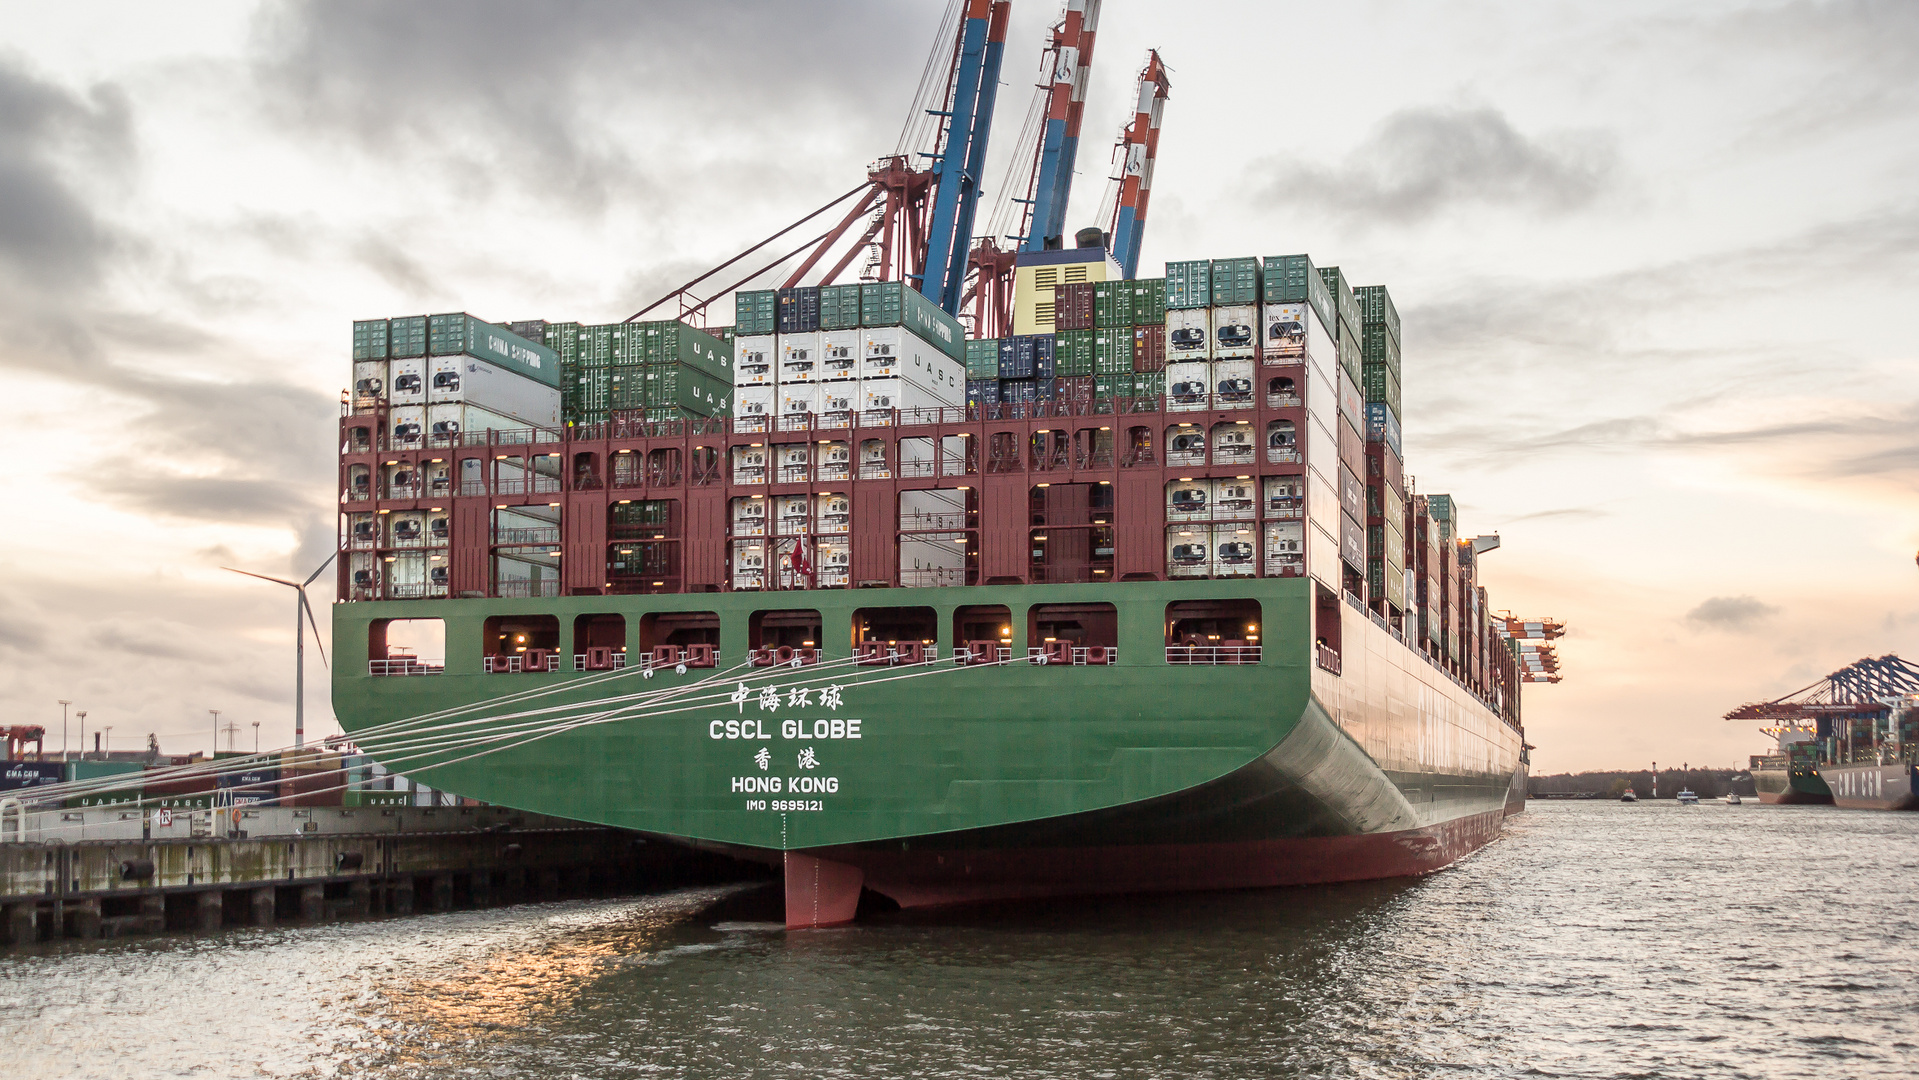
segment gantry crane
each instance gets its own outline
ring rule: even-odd
[[[1146,62],[1139,76],[1136,114],[1123,131],[1116,146],[1115,158],[1121,169],[1116,180],[1119,186],[1108,230],[1112,254],[1127,279],[1135,278],[1150,195],[1164,105],[1169,93],[1170,83],[1165,66],[1156,50],[1149,50]]]

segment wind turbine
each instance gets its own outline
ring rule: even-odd
[[[327,663],[316,620],[312,612],[305,589],[325,571],[337,555],[336,550],[302,583],[227,567],[221,568],[235,573],[288,586],[296,591],[296,686],[295,709],[295,749],[304,748],[304,630],[309,623],[314,627],[316,647],[320,649],[323,665]]]

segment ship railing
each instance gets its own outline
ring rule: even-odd
[[[388,599],[414,599],[445,598],[448,594],[448,586],[444,583],[418,582],[408,582],[404,583],[389,583],[388,588]]]
[[[1381,614],[1375,610],[1369,608],[1368,612],[1372,622],[1376,624],[1379,628],[1390,634],[1394,633],[1393,629],[1387,619]]]
[[[559,596],[559,583],[557,579],[536,581],[528,579],[497,582],[494,589],[495,596],[499,598],[552,598]]]
[[[573,670],[577,672],[621,670],[626,666],[626,653],[624,649],[614,649],[610,647],[591,647],[584,653],[575,653]]]
[[[1342,660],[1339,652],[1327,646],[1319,645],[1316,649],[1316,665],[1323,670],[1335,675],[1342,674]]]
[[[1070,642],[1047,642],[1041,646],[1029,646],[1027,650],[1027,663],[1039,666],[1108,666],[1118,662],[1118,648],[1114,646],[1075,646]]]
[[[1257,645],[1227,643],[1219,645],[1169,645],[1165,647],[1166,662],[1170,664],[1191,665],[1225,665],[1256,664],[1261,662],[1262,647]]]
[[[712,668],[717,666],[717,647],[711,644],[698,643],[684,646],[659,645],[642,654],[640,666],[646,670],[689,668]]]
[[[1296,450],[1269,448],[1266,453],[1267,462],[1273,464],[1298,464],[1302,459],[1301,454]]]
[[[817,665],[821,660],[821,652],[817,647],[765,646],[748,650],[748,661],[751,667],[785,667]]]
[[[438,675],[444,673],[444,661],[397,655],[392,655],[385,659],[369,660],[369,676],[407,676]]]
[[[523,653],[484,656],[483,670],[490,674],[521,673],[539,673],[552,674],[561,672],[559,658],[553,651],[542,649],[531,649]]]
[[[936,663],[938,659],[937,650],[931,647],[931,643],[914,641],[896,642],[876,642],[859,642],[855,647],[856,665],[861,666],[903,666]]]
[[[1296,395],[1276,394],[1268,393],[1267,398],[1268,408],[1300,407],[1302,403],[1300,398]]]

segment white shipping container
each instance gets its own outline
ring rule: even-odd
[[[897,327],[871,327],[861,331],[864,358],[861,373],[861,379],[902,378],[912,373],[915,381],[931,381],[923,374],[931,365],[930,355],[946,356],[942,351],[905,328]],[[959,379],[962,392],[964,388],[963,366],[947,358],[948,363],[960,367]]]
[[[1305,499],[1303,478],[1296,476],[1264,478],[1263,515],[1269,519],[1303,519]]]
[[[393,406],[425,405],[428,399],[426,391],[427,361],[423,357],[389,361],[388,400]]]
[[[820,493],[815,496],[815,531],[827,535],[844,535],[850,531],[850,500],[847,495],[839,493]]]
[[[1262,309],[1261,321],[1263,326],[1261,354],[1266,365],[1277,365],[1300,363],[1304,361],[1308,346],[1307,315],[1308,304],[1303,301],[1265,304]]]
[[[850,581],[850,542],[846,539],[821,538],[815,545],[814,560],[816,582],[819,587],[846,587]]]
[[[857,380],[845,380],[822,384],[819,388],[818,410],[823,416],[836,418],[835,427],[848,422],[848,415],[861,407],[860,385]]]
[[[811,443],[787,443],[774,446],[774,462],[778,471],[775,480],[780,483],[806,482],[810,479]]]
[[[388,546],[419,546],[424,544],[425,536],[425,527],[424,514],[416,510],[400,510],[384,516],[388,523]]]
[[[1304,542],[1305,524],[1300,521],[1268,522],[1264,528],[1265,576],[1300,576],[1304,574],[1305,561]]]
[[[1330,533],[1316,520],[1309,520],[1306,531],[1307,549],[1307,568],[1310,575],[1337,595],[1343,587],[1340,552],[1340,543],[1335,533]],[[1339,528],[1335,511],[1334,529]]]
[[[1226,409],[1253,408],[1255,395],[1253,379],[1255,363],[1252,359],[1214,361],[1211,365],[1211,381],[1213,389],[1213,403],[1215,408]]]
[[[822,335],[818,332],[784,334],[778,337],[780,361],[778,380],[781,385],[796,383],[810,384],[819,380],[821,375],[821,351]]]
[[[1216,361],[1234,359],[1252,359],[1257,355],[1259,314],[1257,305],[1222,305],[1212,309],[1213,337],[1212,359]]]
[[[1324,476],[1319,467],[1309,466],[1306,472],[1306,505],[1307,517],[1330,536],[1334,537],[1336,550],[1341,518],[1340,499],[1336,485]]]
[[[1342,510],[1360,522],[1366,521],[1366,488],[1364,483],[1342,464],[1340,471],[1340,489]]]
[[[769,385],[755,385],[738,388],[735,392],[733,413],[735,420],[766,420],[777,413],[778,392],[776,387]]]
[[[732,577],[734,589],[760,589],[763,585],[766,560],[766,541],[753,539],[749,540],[734,540],[732,548]]]
[[[395,446],[420,445],[426,433],[427,411],[425,404],[394,407],[390,414],[390,441]]]
[[[1214,479],[1212,483],[1213,520],[1254,520],[1257,512],[1257,496],[1255,482],[1251,479]]]
[[[381,360],[354,361],[352,395],[357,400],[386,401],[388,394],[388,361]]]
[[[1166,484],[1166,516],[1168,521],[1205,521],[1211,517],[1212,482],[1204,479],[1185,480]]]
[[[860,377],[862,356],[862,332],[857,329],[828,331],[822,333],[821,359],[818,371],[820,381],[855,380]]]
[[[1266,445],[1265,459],[1268,464],[1294,464],[1303,460],[1296,421],[1283,419],[1269,422],[1265,433]]]
[[[1169,526],[1167,530],[1167,573],[1170,578],[1210,577],[1212,563],[1211,542],[1211,527],[1203,524]]]
[[[766,484],[766,472],[767,452],[763,446],[736,447],[731,450],[731,463],[732,483],[737,484]]]
[[[1322,375],[1316,366],[1309,366],[1305,373],[1306,388],[1305,401],[1309,416],[1326,427],[1328,431],[1336,430],[1335,426],[1339,421],[1339,393],[1336,378],[1330,373]]]
[[[363,512],[346,515],[346,528],[345,537],[347,546],[352,549],[373,549],[376,545],[377,539],[375,515]]]
[[[811,425],[812,417],[818,410],[819,395],[817,386],[809,382],[783,383],[779,386],[779,422],[782,429],[803,429]]]
[[[1306,424],[1306,462],[1318,469],[1336,473],[1339,461],[1337,440],[1332,431],[1316,418],[1309,418]],[[1333,416],[1330,423],[1337,424],[1344,422]]]
[[[533,426],[524,418],[506,416],[491,410],[468,404],[437,404],[426,407],[427,435],[434,442],[446,443],[458,440],[467,434],[482,434],[488,431],[514,431],[525,430]]]
[[[1250,422],[1215,424],[1212,433],[1211,461],[1216,465],[1242,465],[1250,467],[1256,460],[1256,438],[1254,430]]]
[[[850,451],[845,441],[821,441],[818,447],[819,451],[816,469],[816,480],[822,481],[850,480]]]
[[[868,379],[861,380],[861,412],[882,412],[888,410],[907,410],[938,409],[951,404],[934,390],[900,378]]]
[[[1169,365],[1183,361],[1205,361],[1211,358],[1211,308],[1188,308],[1183,309],[1168,309],[1165,314],[1166,358]]]
[[[750,386],[771,385],[777,382],[775,367],[779,357],[777,339],[774,334],[737,337],[734,343],[734,371],[736,386]]]
[[[1168,363],[1166,370],[1166,412],[1206,410],[1210,405],[1210,365],[1202,362]]]
[[[426,541],[429,546],[444,547],[450,542],[450,516],[443,508],[428,511],[426,518],[427,533]],[[429,472],[429,488],[436,488],[440,485],[433,474]],[[439,494],[434,491],[429,494]]]
[[[518,421],[507,427],[557,429],[560,424],[560,393],[558,389],[480,359],[464,356],[443,356],[429,359],[428,404],[467,404]]]
[[[1207,448],[1208,440],[1206,432],[1195,425],[1181,424],[1168,430],[1166,446],[1166,460],[1168,465],[1175,467],[1204,466],[1207,462]]]
[[[1256,526],[1250,522],[1238,524],[1215,524],[1212,529],[1213,557],[1213,572],[1215,577],[1255,577],[1256,567]]]
[[[371,552],[357,552],[350,555],[348,575],[349,587],[358,590],[377,590],[380,584],[379,563],[375,554]]]
[[[900,378],[932,391],[945,406],[959,406],[964,404],[966,379],[964,365],[938,350],[929,348],[911,350],[900,365]]]
[[[775,528],[777,536],[802,536],[808,534],[812,516],[811,497],[807,495],[787,495],[774,498]]]
[[[732,501],[731,523],[732,535],[736,537],[762,537],[766,535],[766,524],[767,500],[764,496],[736,497]]]

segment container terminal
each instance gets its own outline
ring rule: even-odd
[[[1774,750],[1750,757],[1750,767],[1760,799],[1766,803],[1829,804],[1858,809],[1919,810],[1919,670],[1896,655],[1862,659],[1792,693],[1768,701],[1748,703],[1726,714],[1725,720],[1763,721],[1762,733],[1777,740]]]
[[[327,798],[361,797],[373,774],[419,777],[484,809],[544,815],[762,864],[783,875],[789,927],[847,922],[866,900],[906,907],[1027,897],[1278,885],[1428,873],[1483,845],[1525,801],[1521,685],[1557,681],[1559,623],[1496,613],[1477,572],[1499,537],[1467,534],[1452,496],[1418,490],[1405,466],[1401,430],[1402,324],[1390,293],[1302,253],[1178,259],[1142,279],[1138,266],[1171,74],[1151,51],[1115,147],[1105,224],[1067,234],[1066,214],[1101,3],[1070,0],[1042,46],[1037,135],[1017,151],[991,236],[975,231],[1010,2],[965,0],[913,113],[930,117],[928,154],[882,157],[848,193],[618,322],[482,319],[464,312],[358,320],[341,411],[334,709],[351,742],[315,770]],[[230,780],[261,761],[202,767]]]

